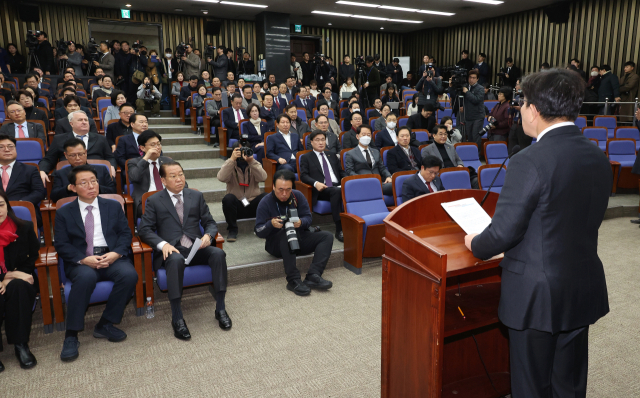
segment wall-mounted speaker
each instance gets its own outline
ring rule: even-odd
[[[544,7],[544,11],[550,23],[560,24],[567,23],[569,19],[570,7],[570,2],[562,2],[560,3],[554,4]]]
[[[220,20],[207,20],[206,23],[205,28],[205,32],[203,32],[207,35],[211,35],[216,36],[220,34],[221,27],[222,25],[222,21]]]
[[[39,22],[40,20],[39,10],[39,6],[35,4],[19,4],[17,5],[19,17],[23,22]]]

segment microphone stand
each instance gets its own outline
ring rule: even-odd
[[[499,170],[494,177],[494,178],[487,190],[486,194],[485,195],[480,203],[480,206],[484,206],[483,205],[487,198],[489,194],[491,189],[496,181],[498,176],[503,168],[507,160],[514,156],[516,154],[520,151],[520,146],[516,145],[512,150],[512,151],[511,155],[504,159],[504,160],[501,165]]]

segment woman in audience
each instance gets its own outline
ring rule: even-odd
[[[165,73],[163,64],[158,56],[157,50],[153,49],[149,51],[148,57],[148,61],[147,65],[145,69],[146,74],[149,78],[151,83],[155,86],[155,88],[159,89],[162,82],[161,78]]]
[[[318,98],[319,94],[320,96],[320,91],[318,90],[318,86],[316,81],[315,80],[311,80],[310,83],[310,93],[313,97]]]
[[[391,113],[391,109],[389,105],[386,104],[382,106],[381,112],[382,116],[377,118],[375,121],[374,127],[374,131],[377,131],[382,130],[386,128],[386,119],[388,114]]]
[[[386,89],[384,95],[381,100],[384,105],[388,102],[399,102],[399,100],[398,96],[395,91],[395,87],[393,85],[389,85]]]
[[[462,142],[462,136],[459,130],[453,128],[453,121],[451,117],[446,116],[441,119],[440,124],[446,126],[448,135],[447,143],[453,145],[457,143]]]
[[[268,81],[265,81],[262,85],[261,93],[268,93],[269,91],[269,87],[270,85]]]
[[[35,272],[35,263],[39,256],[40,241],[35,233],[33,222],[18,219],[9,202],[8,196],[0,190],[0,327],[4,316],[5,323],[5,331],[8,344],[14,345],[14,351],[22,369],[33,368],[38,362],[29,349],[28,345],[32,322],[32,312],[38,288],[37,279]],[[0,372],[4,370],[4,366],[0,361]]]
[[[34,94],[32,88],[28,88],[21,90],[19,90],[17,94],[18,100],[25,110],[27,120],[42,120],[45,124],[45,126],[48,130],[49,124],[48,115],[43,111],[34,106]]]
[[[263,99],[261,91],[261,87],[259,83],[254,83],[253,86],[253,96],[261,102],[262,105]]]
[[[19,52],[16,45],[13,43],[8,43],[7,47],[9,62],[10,67],[13,74],[22,74],[26,73],[26,58],[22,55]]]
[[[171,94],[174,95],[179,96],[181,88],[183,87],[184,81],[184,76],[183,72],[179,72],[176,76],[176,81],[174,81],[172,85]]]
[[[249,115],[249,123],[244,126],[246,130],[242,132],[248,135],[248,144],[253,150],[257,157],[257,162],[262,162],[265,153],[264,144],[264,135],[268,130],[267,123],[262,121],[260,118],[260,109],[256,103],[250,103],[245,112]]]
[[[487,118],[490,122],[493,120],[494,127],[489,130],[488,135],[488,141],[507,141],[510,128],[509,123],[509,118],[510,102],[512,98],[512,88],[508,86],[502,86],[498,93],[498,104],[494,106]]]
[[[410,116],[418,112],[418,101],[419,95],[420,94],[416,93],[412,96],[412,100],[408,103],[408,105],[406,113],[407,116]]]
[[[350,77],[348,77],[345,83],[341,86],[340,91],[340,98],[342,98],[342,92],[346,92],[350,93],[357,92],[357,89],[353,83],[353,79]]]
[[[120,106],[126,103],[126,98],[125,93],[119,90],[114,90],[111,94],[111,101],[112,105],[108,106],[103,119],[103,127],[105,131],[109,121],[113,119],[118,119],[120,118],[119,114],[119,110]]]
[[[207,97],[207,89],[203,84],[199,84],[196,89],[198,94],[194,96],[192,101],[192,105],[196,110],[196,116],[203,116],[204,106],[204,102]]]

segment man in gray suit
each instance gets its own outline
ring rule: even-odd
[[[18,138],[38,138],[42,140],[42,143],[46,145],[46,136],[42,126],[38,123],[28,122],[26,119],[26,113],[23,106],[19,103],[15,101],[10,101],[7,107],[8,116],[12,123],[5,123],[0,129],[0,134],[4,134],[11,137]]]
[[[171,162],[171,158],[161,156],[162,151],[161,136],[154,131],[148,130],[139,135],[137,139],[140,150],[144,152],[144,156],[136,158],[132,158],[127,161],[129,181],[133,186],[132,196],[136,207],[136,214],[139,219],[142,214],[142,196],[146,193],[164,189],[159,172],[161,165],[166,162]]]
[[[154,248],[154,269],[164,268],[166,272],[168,292],[172,313],[172,325],[175,337],[182,340],[189,340],[191,336],[183,317],[181,306],[182,289],[184,280],[185,262],[196,239],[201,239],[201,244],[190,264],[208,264],[211,269],[211,274],[216,301],[215,317],[223,330],[229,330],[232,324],[225,307],[225,295],[227,287],[227,265],[224,251],[214,246],[218,229],[215,221],[211,215],[202,193],[185,187],[185,177],[181,164],[169,160],[161,165],[159,173],[165,189],[153,195],[147,200],[144,213],[138,230],[141,240]],[[201,234],[200,225],[204,230],[204,235]]]
[[[229,106],[228,96],[222,93],[222,89],[219,87],[213,87],[212,93],[213,101],[206,101],[206,114],[210,117],[211,123],[211,127],[219,128],[221,125],[221,118],[220,109]],[[215,142],[213,147],[218,147],[220,142]],[[219,140],[218,136],[220,135],[216,134],[214,139]]]
[[[114,73],[115,59],[109,50],[108,43],[105,41],[100,41],[100,51],[99,60],[93,62],[95,68],[102,68],[105,74],[106,75],[111,77],[115,81]]]
[[[245,85],[242,90],[243,99],[242,102],[242,108],[245,109],[252,103],[256,104],[259,108],[262,105],[258,99],[253,98],[253,93],[252,86],[250,85]]]
[[[339,135],[341,131],[338,123],[334,119],[329,117],[329,108],[326,102],[323,102],[323,100],[319,100],[317,108],[318,112],[318,116],[323,115],[327,116],[329,123],[328,129],[334,134]],[[311,129],[314,130],[316,129],[316,120],[311,121]]]
[[[214,75],[220,79],[221,82],[227,79],[228,63],[228,59],[225,54],[224,50],[225,50],[223,46],[220,46],[216,49],[218,56],[215,62],[210,58],[206,59],[208,63],[213,66],[214,70]]]
[[[367,174],[377,174],[381,176],[383,194],[389,196],[393,196],[392,181],[391,175],[384,164],[378,150],[374,148],[370,147],[372,133],[370,125],[362,125],[358,128],[356,137],[359,142],[358,146],[349,151],[345,155],[345,171],[347,176]]]
[[[480,152],[482,152],[480,149],[482,146],[481,132],[485,116],[484,95],[484,87],[478,84],[479,74],[478,70],[474,69],[469,72],[468,79],[469,87],[463,87],[464,101],[460,111],[464,117],[466,125],[466,133],[468,141],[476,143]]]

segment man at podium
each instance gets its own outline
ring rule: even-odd
[[[465,244],[477,258],[487,259],[504,252],[499,316],[501,322],[509,328],[512,397],[586,397],[588,362],[588,327],[609,312],[606,282],[603,267],[597,253],[598,231],[604,216],[612,183],[611,167],[604,153],[586,138],[574,124],[583,101],[584,83],[578,74],[561,68],[529,75],[521,84],[525,100],[521,109],[524,132],[538,142],[521,151],[511,159],[492,222],[481,234],[465,236]]]

